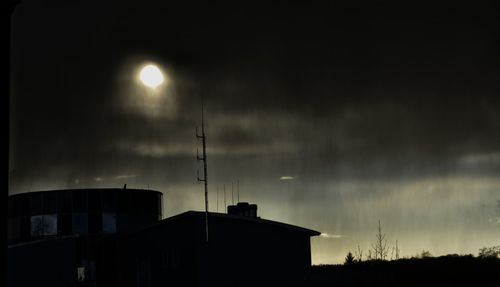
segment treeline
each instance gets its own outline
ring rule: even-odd
[[[364,250],[358,245],[356,250],[354,251],[354,255],[350,250],[346,255],[344,263],[346,265],[350,265],[366,261],[376,261],[397,260],[401,259],[400,254],[400,250],[398,240],[395,240],[395,245],[390,246],[386,237],[386,234],[382,232],[382,227],[379,219],[375,242],[370,244],[370,247],[365,255]],[[484,247],[480,249],[477,256],[479,259],[500,258],[500,246],[492,246],[490,247]],[[422,252],[413,256],[403,258],[406,259],[421,259],[433,257],[429,250],[422,250]],[[457,257],[458,255],[454,254],[449,256]],[[466,258],[474,255],[465,255]]]
[[[410,257],[406,257],[394,259],[390,261],[403,261],[408,260],[412,261],[416,260],[436,258],[439,259],[458,259],[460,258],[465,259],[469,259],[474,258],[478,260],[500,260],[500,246],[494,246],[490,247],[486,247],[480,248],[477,256],[470,254],[463,255],[453,254],[435,257],[428,251],[424,250],[419,254]],[[388,260],[378,258],[376,259],[372,258],[368,258],[364,260],[360,257],[356,257],[349,251],[345,258],[344,265],[351,265],[369,262],[375,262],[386,261]]]
[[[409,286],[500,286],[500,279],[498,275],[500,271],[500,246],[484,247],[479,249],[477,257],[471,254],[463,255],[453,254],[435,257],[427,250],[423,250],[418,254],[408,257],[400,257],[401,252],[397,241],[391,246],[382,230],[382,226],[379,220],[375,239],[366,253],[358,246],[353,255],[350,250],[346,255],[344,264],[332,265],[323,265],[313,266],[309,275],[303,284],[297,285],[310,287],[316,286]]]
[[[451,254],[437,257],[429,256],[416,256],[408,258],[402,258],[395,260],[367,260],[351,264],[335,265],[323,265],[313,266],[305,284],[300,286],[317,286],[433,286],[500,286],[500,280],[498,274],[500,267],[500,258],[491,256],[480,256]]]

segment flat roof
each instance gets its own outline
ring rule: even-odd
[[[82,191],[117,191],[121,192],[125,191],[142,192],[152,192],[160,194],[164,194],[161,192],[156,190],[150,189],[146,189],[126,188],[80,188],[76,189],[66,189],[44,190],[34,191],[24,192],[20,192],[7,195],[10,197],[39,193],[54,192],[63,192]]]
[[[285,229],[287,229],[308,234],[310,236],[319,236],[321,233],[317,231],[293,225],[285,223],[264,219],[244,216],[225,214],[227,213],[219,213],[209,212],[209,217],[215,217],[227,219],[232,220],[252,222],[260,224],[263,224]],[[205,217],[205,211],[188,211],[183,213],[161,220],[146,227],[144,229],[152,228],[165,223],[179,220],[183,218],[190,217]]]

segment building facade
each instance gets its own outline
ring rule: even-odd
[[[95,235],[110,234],[133,229],[162,220],[162,193],[151,190],[129,189],[110,189],[84,189],[45,191],[16,194],[9,196],[8,226],[8,240],[9,244],[67,235]]]
[[[319,236],[319,232],[283,223],[262,219],[257,216],[257,205],[242,203],[228,207],[229,214],[190,211],[162,220],[162,196],[158,191],[127,189],[87,189],[34,192],[9,196],[8,287],[27,286],[135,286],[139,287],[168,286],[293,286],[303,284],[311,265],[310,236]],[[206,218],[208,218],[208,242],[206,235]]]
[[[102,240],[113,235],[142,227],[157,222],[162,219],[162,193],[157,191],[136,189],[82,189],[45,191],[33,192],[10,195],[8,205],[8,273],[9,286],[97,286],[97,259],[100,255],[99,247]],[[71,274],[59,270],[66,270],[71,266]],[[37,273],[41,276],[25,276]]]
[[[102,266],[115,266],[116,270],[104,272],[109,278],[102,278],[106,286],[158,286],[299,286],[304,283],[311,265],[310,237],[319,235],[319,232],[291,225],[258,218],[216,213],[208,213],[209,230],[208,243],[205,234],[205,212],[190,211],[165,219],[158,223],[126,235],[117,235],[115,239],[103,245],[108,252],[102,260]]]

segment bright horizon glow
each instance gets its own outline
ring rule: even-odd
[[[141,70],[139,74],[139,78],[142,83],[146,86],[150,88],[156,88],[164,82],[164,78],[163,74],[159,68],[155,65],[154,64],[150,64],[145,66],[141,69]]]

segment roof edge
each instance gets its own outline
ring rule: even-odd
[[[286,223],[266,219],[249,217],[234,215],[223,213],[208,212],[209,216],[221,217],[233,219],[238,220],[242,220],[259,223],[263,223],[276,226],[293,230],[301,232],[306,233],[310,236],[320,236],[321,232],[306,228]],[[164,219],[158,222],[158,224],[165,222],[176,220],[188,216],[204,216],[206,212],[202,211],[198,211],[190,210]],[[148,226],[151,227],[157,224],[155,224]]]
[[[157,190],[151,189],[129,188],[123,189],[125,188],[77,188],[73,189],[56,189],[40,190],[23,192],[19,192],[11,194],[8,194],[9,197],[14,196],[27,194],[31,194],[43,192],[59,192],[80,191],[89,191],[93,190],[95,191],[99,190],[104,191],[104,190],[109,191],[113,190],[118,191],[128,190],[129,191],[153,192],[161,194],[163,194],[163,192]]]

